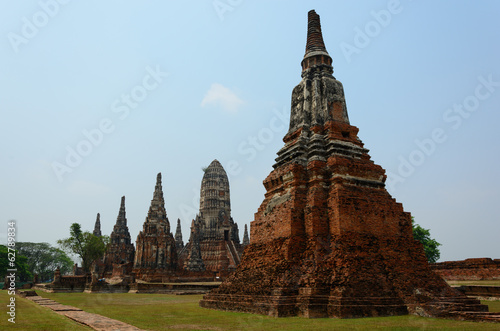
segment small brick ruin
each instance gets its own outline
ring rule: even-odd
[[[424,316],[449,316],[461,311],[485,312],[488,308],[477,300],[468,298],[450,286],[430,269],[421,244],[413,238],[410,214],[385,190],[385,170],[372,161],[357,134],[359,129],[350,125],[342,85],[333,75],[332,59],[327,52],[323,41],[319,17],[313,10],[308,15],[307,46],[302,64],[302,80],[292,91],[290,127],[283,140],[285,145],[278,153],[274,169],[264,181],[266,195],[251,224],[251,242],[246,248],[237,270],[216,289],[207,294],[200,302],[201,307],[222,310],[263,314],[273,316],[331,317],[344,318],[412,314]]]
[[[218,160],[214,160],[205,170],[201,185],[200,198],[200,212],[192,222],[189,242],[179,252],[179,264],[187,271],[206,271],[221,277],[225,277],[234,270],[239,263],[244,247],[240,244],[238,227],[231,216],[230,191],[228,176]]]
[[[178,258],[175,240],[170,230],[170,224],[166,214],[165,205],[162,188],[161,173],[158,173],[153,198],[142,230],[137,237],[133,272],[136,279],[152,282],[157,282],[168,281],[174,276],[177,269]]]
[[[448,261],[431,264],[432,270],[448,281],[463,281],[486,280],[500,280],[500,259],[482,258],[471,258],[461,261]]]

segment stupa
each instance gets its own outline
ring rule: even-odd
[[[213,160],[204,171],[200,194],[200,209],[198,214],[192,222],[190,239],[179,255],[179,264],[189,271],[209,271],[218,276],[224,277],[234,270],[239,263],[243,249],[239,239],[238,226],[231,216],[230,190],[228,177],[224,169],[218,160]]]
[[[104,256],[104,268],[105,276],[107,277],[111,276],[114,268],[120,268],[121,271],[126,274],[131,274],[132,266],[134,260],[135,250],[134,246],[131,241],[131,238],[127,224],[125,205],[125,195],[121,199],[120,209],[114,226],[110,236],[110,242]]]
[[[251,241],[245,250],[237,270],[216,289],[204,296],[199,306],[214,309],[255,313],[276,316],[331,317],[343,318],[413,314],[425,316],[448,316],[459,311],[487,311],[487,307],[453,289],[429,268],[422,246],[412,235],[411,215],[385,190],[386,171],[371,160],[367,150],[357,135],[359,129],[350,124],[342,84],[333,77],[332,59],[324,46],[319,17],[313,10],[308,15],[307,43],[305,55],[302,61],[302,81],[293,89],[289,130],[283,139],[285,144],[278,154],[274,169],[264,181],[266,191],[265,198],[251,223]]]
[[[170,225],[166,211],[162,188],[161,173],[158,173],[153,198],[142,230],[137,237],[133,272],[136,278],[144,281],[157,282],[165,282],[171,280],[175,275],[175,271],[177,268],[177,257],[176,242],[170,230]]]

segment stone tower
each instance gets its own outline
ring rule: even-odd
[[[191,232],[189,242],[190,243],[189,248],[188,256],[184,264],[184,268],[189,271],[193,271],[198,272],[206,270],[204,263],[201,257],[200,240],[199,227],[196,227],[193,220],[191,227]]]
[[[179,253],[182,249],[184,247],[184,243],[182,238],[182,234],[180,220],[179,218],[177,221],[176,233],[175,234],[175,239],[177,251]]]
[[[137,279],[148,281],[167,281],[173,274],[177,268],[177,255],[175,239],[170,231],[170,224],[166,213],[161,180],[161,173],[158,173],[153,198],[145,221],[143,225],[143,229],[139,234],[136,241],[136,252],[133,271]]]
[[[242,247],[239,238],[238,227],[231,216],[230,196],[229,181],[226,173],[219,161],[215,160],[205,169],[201,185],[200,200],[200,209],[199,213],[193,221],[192,232],[196,233],[195,237],[199,242],[201,257],[207,271],[218,272],[221,276],[225,276],[239,264],[242,251]],[[191,247],[194,244],[190,240],[180,255],[180,264],[185,267],[191,263],[187,260],[197,257],[196,253],[191,255]]]
[[[100,237],[102,236],[101,229],[100,217],[100,213],[97,213],[97,215],[95,225],[93,232],[94,235]]]
[[[247,225],[246,223],[244,229],[244,234],[242,244],[243,247],[247,246],[250,242],[248,234]]]
[[[430,270],[421,244],[413,239],[410,214],[404,211],[401,204],[396,202],[385,189],[386,172],[373,162],[357,135],[358,129],[349,123],[342,84],[333,77],[332,59],[327,52],[322,37],[319,16],[311,10],[308,15],[307,47],[302,63],[302,80],[292,91],[290,127],[283,140],[285,145],[278,153],[274,169],[264,181],[266,195],[251,224],[251,242],[246,248],[238,269],[218,288],[206,295],[200,303],[202,307],[224,310],[249,312],[277,316],[329,317],[346,318],[356,317],[413,314],[428,316],[448,316],[451,311],[466,310],[484,311],[487,306],[480,305],[478,300],[470,299],[447,285],[445,281]]]
[[[110,242],[108,247],[104,256],[105,273],[108,277],[113,271],[113,265],[121,265],[125,267],[126,273],[130,273],[134,259],[135,251],[134,245],[131,242],[131,238],[127,224],[125,205],[125,195],[121,199],[120,209],[112,232],[110,236]]]

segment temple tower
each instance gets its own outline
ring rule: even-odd
[[[251,242],[246,248],[237,270],[218,288],[205,295],[200,305],[207,308],[257,313],[275,316],[332,317],[343,318],[411,314],[427,316],[450,316],[453,312],[467,310],[484,311],[487,307],[451,288],[445,281],[430,270],[421,244],[413,238],[410,214],[404,211],[402,205],[396,202],[385,189],[386,171],[373,162],[357,135],[359,129],[350,125],[342,84],[333,77],[332,61],[324,45],[319,18],[314,10],[308,13],[308,26],[306,52],[302,61],[302,80],[292,91],[290,127],[283,140],[285,145],[278,153],[274,169],[264,181],[266,195],[251,224]]]
[[[135,250],[134,246],[131,241],[131,238],[127,224],[125,205],[125,196],[122,196],[118,215],[110,237],[110,242],[108,247],[104,256],[105,274],[108,278],[113,271],[113,265],[121,265],[124,272],[128,274],[132,271],[132,264],[134,260]]]
[[[199,227],[194,226],[194,219],[191,226],[191,232],[189,242],[190,243],[189,248],[188,256],[184,264],[184,268],[185,270],[198,272],[203,271],[206,269],[202,258],[201,257]]]
[[[136,251],[134,263],[134,272],[137,279],[141,279],[147,281],[167,281],[173,274],[177,268],[177,255],[175,239],[170,231],[170,224],[166,212],[162,189],[161,173],[158,173],[154,194],[148,214],[143,225],[143,229],[139,234],[136,241]]]
[[[214,160],[205,170],[201,185],[200,198],[200,210],[192,224],[192,234],[196,232],[196,237],[199,245],[202,259],[206,270],[219,273],[222,277],[234,270],[239,263],[243,249],[240,243],[238,226],[231,217],[231,211],[229,181],[226,172],[218,160]],[[184,267],[191,264],[199,264],[195,261],[186,263],[189,259],[196,258],[197,254],[192,254],[191,251],[193,244],[191,240],[192,235],[185,248],[181,251],[180,258],[180,265]]]
[[[100,237],[102,236],[101,229],[100,217],[100,213],[97,213],[97,215],[93,232],[94,235]]]
[[[244,230],[244,234],[242,244],[243,247],[247,246],[250,242],[247,228],[247,224],[245,224]]]
[[[175,234],[175,239],[177,251],[179,253],[182,249],[184,247],[184,243],[182,238],[182,234],[180,220],[179,218],[177,221],[176,233]]]

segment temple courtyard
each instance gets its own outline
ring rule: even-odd
[[[46,293],[38,291],[39,295],[44,298],[51,299],[61,304],[77,307],[88,313],[97,314],[129,324],[139,329],[148,330],[180,329],[185,330],[324,330],[347,329],[365,330],[380,329],[437,329],[498,330],[498,323],[469,322],[436,318],[428,318],[410,315],[385,317],[354,319],[334,319],[330,318],[308,319],[294,317],[276,318],[254,314],[227,312],[200,308],[198,303],[203,295],[177,295],[118,293],[112,294],[90,293]],[[91,328],[80,324],[56,313],[47,307],[43,307],[27,299],[16,296],[16,302],[20,312],[16,325],[8,325],[9,328],[27,330],[91,330]],[[500,312],[500,299],[496,300],[481,300],[482,304],[488,305],[490,312]],[[0,290],[0,301],[7,302],[7,292]],[[0,324],[0,329],[5,329],[8,321],[1,319]],[[500,280],[493,284],[489,281],[487,285],[500,285]]]

